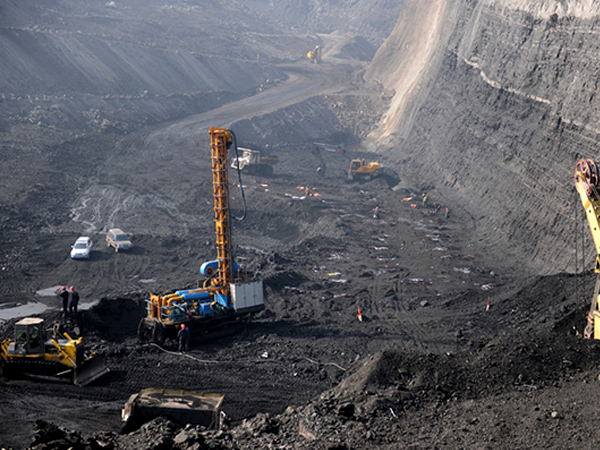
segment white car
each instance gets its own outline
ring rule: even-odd
[[[90,237],[79,237],[76,241],[72,247],[70,254],[71,258],[76,259],[89,259],[93,243]]]

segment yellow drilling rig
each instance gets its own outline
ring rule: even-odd
[[[205,262],[201,265],[200,272],[206,278],[201,287],[176,291],[167,295],[152,294],[146,301],[146,317],[142,318],[138,327],[138,336],[141,341],[149,341],[162,344],[167,337],[174,338],[182,324],[189,328],[192,336],[225,334],[241,319],[264,309],[263,290],[262,280],[251,280],[249,276],[240,270],[232,254],[230,204],[228,171],[228,149],[232,146],[237,147],[235,135],[230,129],[212,127],[209,132],[211,140],[211,154],[217,254],[217,259]]]

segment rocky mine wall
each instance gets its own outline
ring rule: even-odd
[[[501,250],[506,256],[504,263],[539,273],[552,273],[576,269],[576,245],[586,253],[587,267],[591,268],[594,254],[580,203],[573,184],[573,171],[578,158],[597,158],[600,126],[600,101],[597,97],[600,37],[598,33],[600,7],[589,1],[552,1],[498,0],[476,1],[408,0],[392,35],[380,49],[366,74],[367,80],[381,83],[395,93],[390,109],[384,116],[371,144],[394,162],[403,173],[419,180],[423,186],[433,186],[470,214],[476,226],[475,238],[492,250]]]

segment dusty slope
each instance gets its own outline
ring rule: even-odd
[[[307,33],[308,35],[329,34],[339,31],[345,34],[349,33],[364,37],[375,46],[379,46],[389,34],[394,25],[390,17],[396,18],[403,5],[403,0],[368,0],[346,1],[283,0],[275,1],[249,0],[244,3],[253,9],[268,17],[273,15],[282,23],[301,33]]]
[[[251,268],[259,270],[265,282],[267,309],[239,335],[213,343],[194,346],[189,359],[136,343],[135,328],[142,311],[140,295],[105,299],[96,309],[82,313],[79,324],[90,347],[106,354],[113,373],[102,382],[84,389],[66,385],[24,381],[0,381],[5,407],[13,409],[25,393],[35,394],[11,421],[5,420],[0,431],[4,445],[22,446],[31,441],[34,420],[42,419],[83,434],[83,439],[115,441],[115,448],[135,448],[136,435],[101,437],[98,431],[117,432],[119,411],[128,395],[150,385],[214,391],[226,394],[225,410],[237,428],[215,440],[226,448],[259,448],[271,441],[300,448],[341,442],[353,448],[369,432],[369,448],[413,439],[394,430],[406,420],[415,420],[414,428],[422,428],[432,406],[441,401],[448,403],[448,414],[456,414],[463,401],[509,393],[525,384],[549,383],[564,376],[562,371],[547,378],[549,367],[560,366],[562,358],[573,358],[573,367],[566,366],[566,375],[594,364],[585,347],[574,338],[570,328],[579,315],[557,327],[576,299],[560,294],[560,286],[574,282],[569,279],[543,280],[536,286],[518,292],[509,274],[494,272],[494,261],[469,243],[473,222],[458,208],[448,222],[431,207],[412,207],[418,193],[402,187],[394,192],[378,180],[368,185],[346,184],[343,175],[346,160],[330,161],[331,176],[324,180],[307,171],[300,175],[291,172],[304,156],[289,152],[278,178],[246,178],[249,220],[235,227],[236,254]],[[87,263],[95,271],[107,262],[118,266],[122,275],[135,268],[140,275],[150,272],[137,264],[143,253],[153,262],[170,255],[181,269],[180,278],[189,272],[190,284],[199,259],[211,251],[195,249],[192,234],[185,241],[139,236],[140,254],[116,254],[105,249],[96,249],[96,257]],[[486,346],[487,337],[534,329],[543,334],[537,347],[517,343],[511,333]],[[170,265],[156,264],[151,273],[163,284],[175,283]],[[270,415],[281,432],[261,426],[262,415],[243,426],[242,419],[251,419],[258,413]],[[146,439],[173,439],[179,428],[171,432],[151,428]],[[559,351],[553,352],[542,344],[555,329],[561,332],[555,339]],[[352,373],[336,390],[319,397],[320,392],[334,387],[347,372]],[[309,181],[314,195],[306,198],[298,186]],[[375,221],[370,213],[374,205],[381,205],[381,218]],[[494,358],[498,352],[509,355],[500,365]],[[56,268],[56,273],[69,275],[69,267]],[[390,423],[390,407],[400,419]],[[375,357],[368,356],[389,348],[396,349]],[[492,308],[486,312],[486,298],[492,297]],[[50,321],[57,319],[56,311],[46,315]],[[573,345],[575,356],[562,350]],[[267,255],[257,252],[273,246]],[[356,319],[359,306],[364,320]],[[109,286],[114,280],[106,278],[103,285]],[[478,358],[469,364],[471,352]],[[336,434],[343,422],[344,434]],[[468,343],[467,357],[461,348]],[[175,349],[168,341],[166,351]],[[75,408],[78,420],[71,419]],[[2,327],[5,336],[10,325]]]
[[[514,103],[516,92],[500,90],[496,81],[470,64],[461,66],[444,50],[439,67],[449,78],[432,78],[431,94],[448,101],[435,103],[425,94],[409,135],[420,158],[402,152],[400,169],[417,176],[420,186],[406,180],[395,191],[379,180],[366,186],[343,182],[347,162],[329,158],[328,178],[317,178],[309,151],[315,136],[353,143],[371,130],[384,99],[361,87],[348,65],[338,69],[332,84],[318,84],[328,95],[312,98],[310,83],[299,82],[300,98],[286,97],[282,105],[263,96],[230,106],[241,114],[231,127],[257,145],[276,143],[282,160],[273,179],[248,178],[249,220],[238,229],[236,251],[250,267],[259,269],[266,283],[267,310],[238,336],[192,350],[202,362],[138,345],[133,336],[145,290],[169,290],[196,281],[198,262],[212,256],[209,181],[201,174],[208,163],[195,160],[198,150],[206,152],[202,115],[132,134],[113,146],[114,139],[74,139],[60,146],[60,137],[23,131],[11,135],[17,149],[27,148],[36,164],[26,171],[19,152],[3,171],[53,180],[48,161],[76,175],[77,186],[28,183],[9,187],[20,195],[22,208],[6,201],[3,228],[3,296],[24,298],[33,295],[34,280],[43,287],[75,278],[89,297],[99,292],[116,292],[80,319],[87,343],[107,354],[114,372],[104,381],[83,391],[67,385],[2,380],[2,443],[19,447],[30,444],[36,419],[50,420],[69,432],[38,422],[34,443],[47,448],[79,447],[133,448],[396,448],[406,446],[421,448],[570,448],[592,448],[598,348],[578,336],[585,315],[580,292],[591,292],[590,278],[579,292],[577,278],[564,275],[531,280],[521,265],[515,266],[492,223],[508,220],[503,208],[492,209],[487,220],[469,210],[467,202],[448,203],[471,184],[490,186],[485,200],[495,196],[507,177],[498,164],[493,174],[480,172],[494,162],[494,141],[488,142],[490,159],[482,165],[479,138],[487,122],[499,118],[484,108],[475,108],[466,132],[473,134],[472,154],[457,162],[444,152],[437,170],[426,150],[454,143],[453,126],[460,124],[472,105],[459,99],[487,99],[494,109],[499,95],[507,122],[500,127],[507,136],[520,131],[514,110],[536,98]],[[137,433],[117,437],[119,409],[128,395],[149,384],[224,392],[234,429],[213,434],[158,420]],[[72,265],[65,250],[78,231],[116,219],[136,228],[136,251],[117,255],[100,246],[89,264]],[[476,15],[460,2],[455,4],[455,21],[486,18],[494,27],[499,19],[480,4]],[[426,186],[431,199],[452,207],[449,223],[416,201]],[[108,157],[114,150],[140,171],[111,167]],[[297,72],[321,80],[331,71],[300,66]],[[463,45],[494,42],[480,37],[476,26]],[[302,199],[298,187],[308,184],[320,195]],[[374,204],[383,207],[380,221],[370,218]],[[76,160],[83,155],[94,163],[82,169]],[[466,92],[456,80],[475,82]],[[536,204],[537,198],[517,197],[524,204]],[[335,84],[343,84],[348,90],[338,94]],[[540,249],[540,265],[549,265]],[[415,137],[415,129],[431,133]],[[430,148],[420,139],[434,139]],[[360,305],[364,321],[355,316]],[[38,149],[27,147],[39,138]],[[440,34],[455,42],[459,36]],[[214,114],[228,114],[226,107]]]
[[[336,94],[359,78],[351,68],[365,64],[360,60],[373,49],[371,45],[354,37],[335,34],[323,57],[349,64],[341,70],[312,65],[303,59],[308,45],[304,35],[296,37],[279,25],[273,15],[262,21],[256,13],[235,5],[175,3],[171,9],[158,2],[124,2],[116,6],[90,6],[74,1],[41,11],[35,2],[8,2],[2,5],[4,24],[0,38],[0,50],[8,63],[0,69],[5,71],[0,118],[5,126],[0,136],[4,160],[0,167],[5,181],[0,189],[0,208],[4,214],[0,277],[5,287],[1,301],[18,302],[36,300],[35,291],[67,282],[50,267],[69,267],[73,284],[88,278],[89,274],[70,261],[65,250],[80,233],[95,233],[117,223],[137,235],[176,235],[166,239],[182,239],[187,232],[200,234],[201,247],[214,235],[204,218],[210,210],[209,172],[197,176],[209,148],[202,140],[209,126],[238,123],[243,144],[311,147],[314,138],[355,141],[372,126],[384,103],[377,92]],[[82,294],[97,299],[114,291],[127,292],[140,288],[139,273],[149,262],[142,262],[130,273],[114,275],[120,268],[106,261],[104,275],[117,283],[107,288],[92,280]],[[212,110],[200,123],[182,121],[162,137],[133,133],[138,126]],[[304,127],[293,135],[280,131],[275,123],[252,126],[246,120],[259,112],[290,127],[304,120]],[[232,37],[213,17],[226,17],[232,24],[243,23]],[[226,104],[274,85],[278,86],[244,103]],[[301,60],[295,67],[270,64],[275,60]],[[247,59],[248,49],[261,48],[259,61]],[[301,107],[276,115],[277,110],[299,102],[307,102]],[[53,64],[43,65],[35,54],[41,54]],[[131,174],[145,181],[128,185]],[[23,256],[32,250],[36,256],[35,263]],[[175,189],[169,182],[176,178],[184,182]],[[199,183],[200,194],[190,190],[190,184]],[[199,41],[187,39],[198,30]],[[366,112],[358,117],[353,111],[364,108]],[[140,220],[140,216],[149,215],[154,221]],[[25,230],[35,232],[33,240]],[[255,32],[259,21],[261,33]]]
[[[394,91],[394,95],[388,110],[382,119],[380,125],[373,133],[371,138],[379,142],[386,142],[391,134],[398,134],[404,139],[406,131],[411,129],[414,112],[420,104],[418,97],[423,95],[428,72],[435,72],[435,57],[439,49],[444,17],[447,13],[447,5],[444,0],[425,2],[406,2],[394,30],[378,51],[377,56],[365,73],[365,79],[371,82],[382,83],[385,87]]]
[[[396,91],[391,110],[383,117],[382,130],[372,136],[377,140],[372,146],[399,163],[398,169],[427,185],[438,187],[470,211],[482,223],[480,239],[497,248],[509,248],[511,257],[532,272],[551,273],[575,269],[574,237],[575,209],[580,208],[575,197],[571,174],[578,157],[595,157],[599,121],[595,81],[598,63],[596,26],[599,13],[597,5],[587,2],[530,2],[494,1],[460,2],[406,2],[405,13],[413,9],[419,19],[403,14],[394,32],[379,51],[367,73],[368,78]],[[404,52],[393,52],[408,45],[426,49],[436,46],[419,61],[418,78],[413,73],[415,65],[403,70]],[[424,33],[414,24],[430,26]],[[439,14],[442,10],[445,14],[440,24]],[[587,262],[590,266],[593,255],[589,254]],[[396,106],[403,106],[399,116]],[[384,136],[396,137],[386,142]]]

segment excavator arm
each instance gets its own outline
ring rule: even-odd
[[[596,251],[595,271],[597,275],[595,290],[592,300],[587,318],[587,324],[584,333],[585,338],[589,338],[600,339],[600,310],[598,310],[600,290],[600,195],[598,191],[599,185],[599,179],[597,165],[590,159],[582,159],[577,162],[574,175],[576,188],[580,196],[581,201],[584,208]]]

